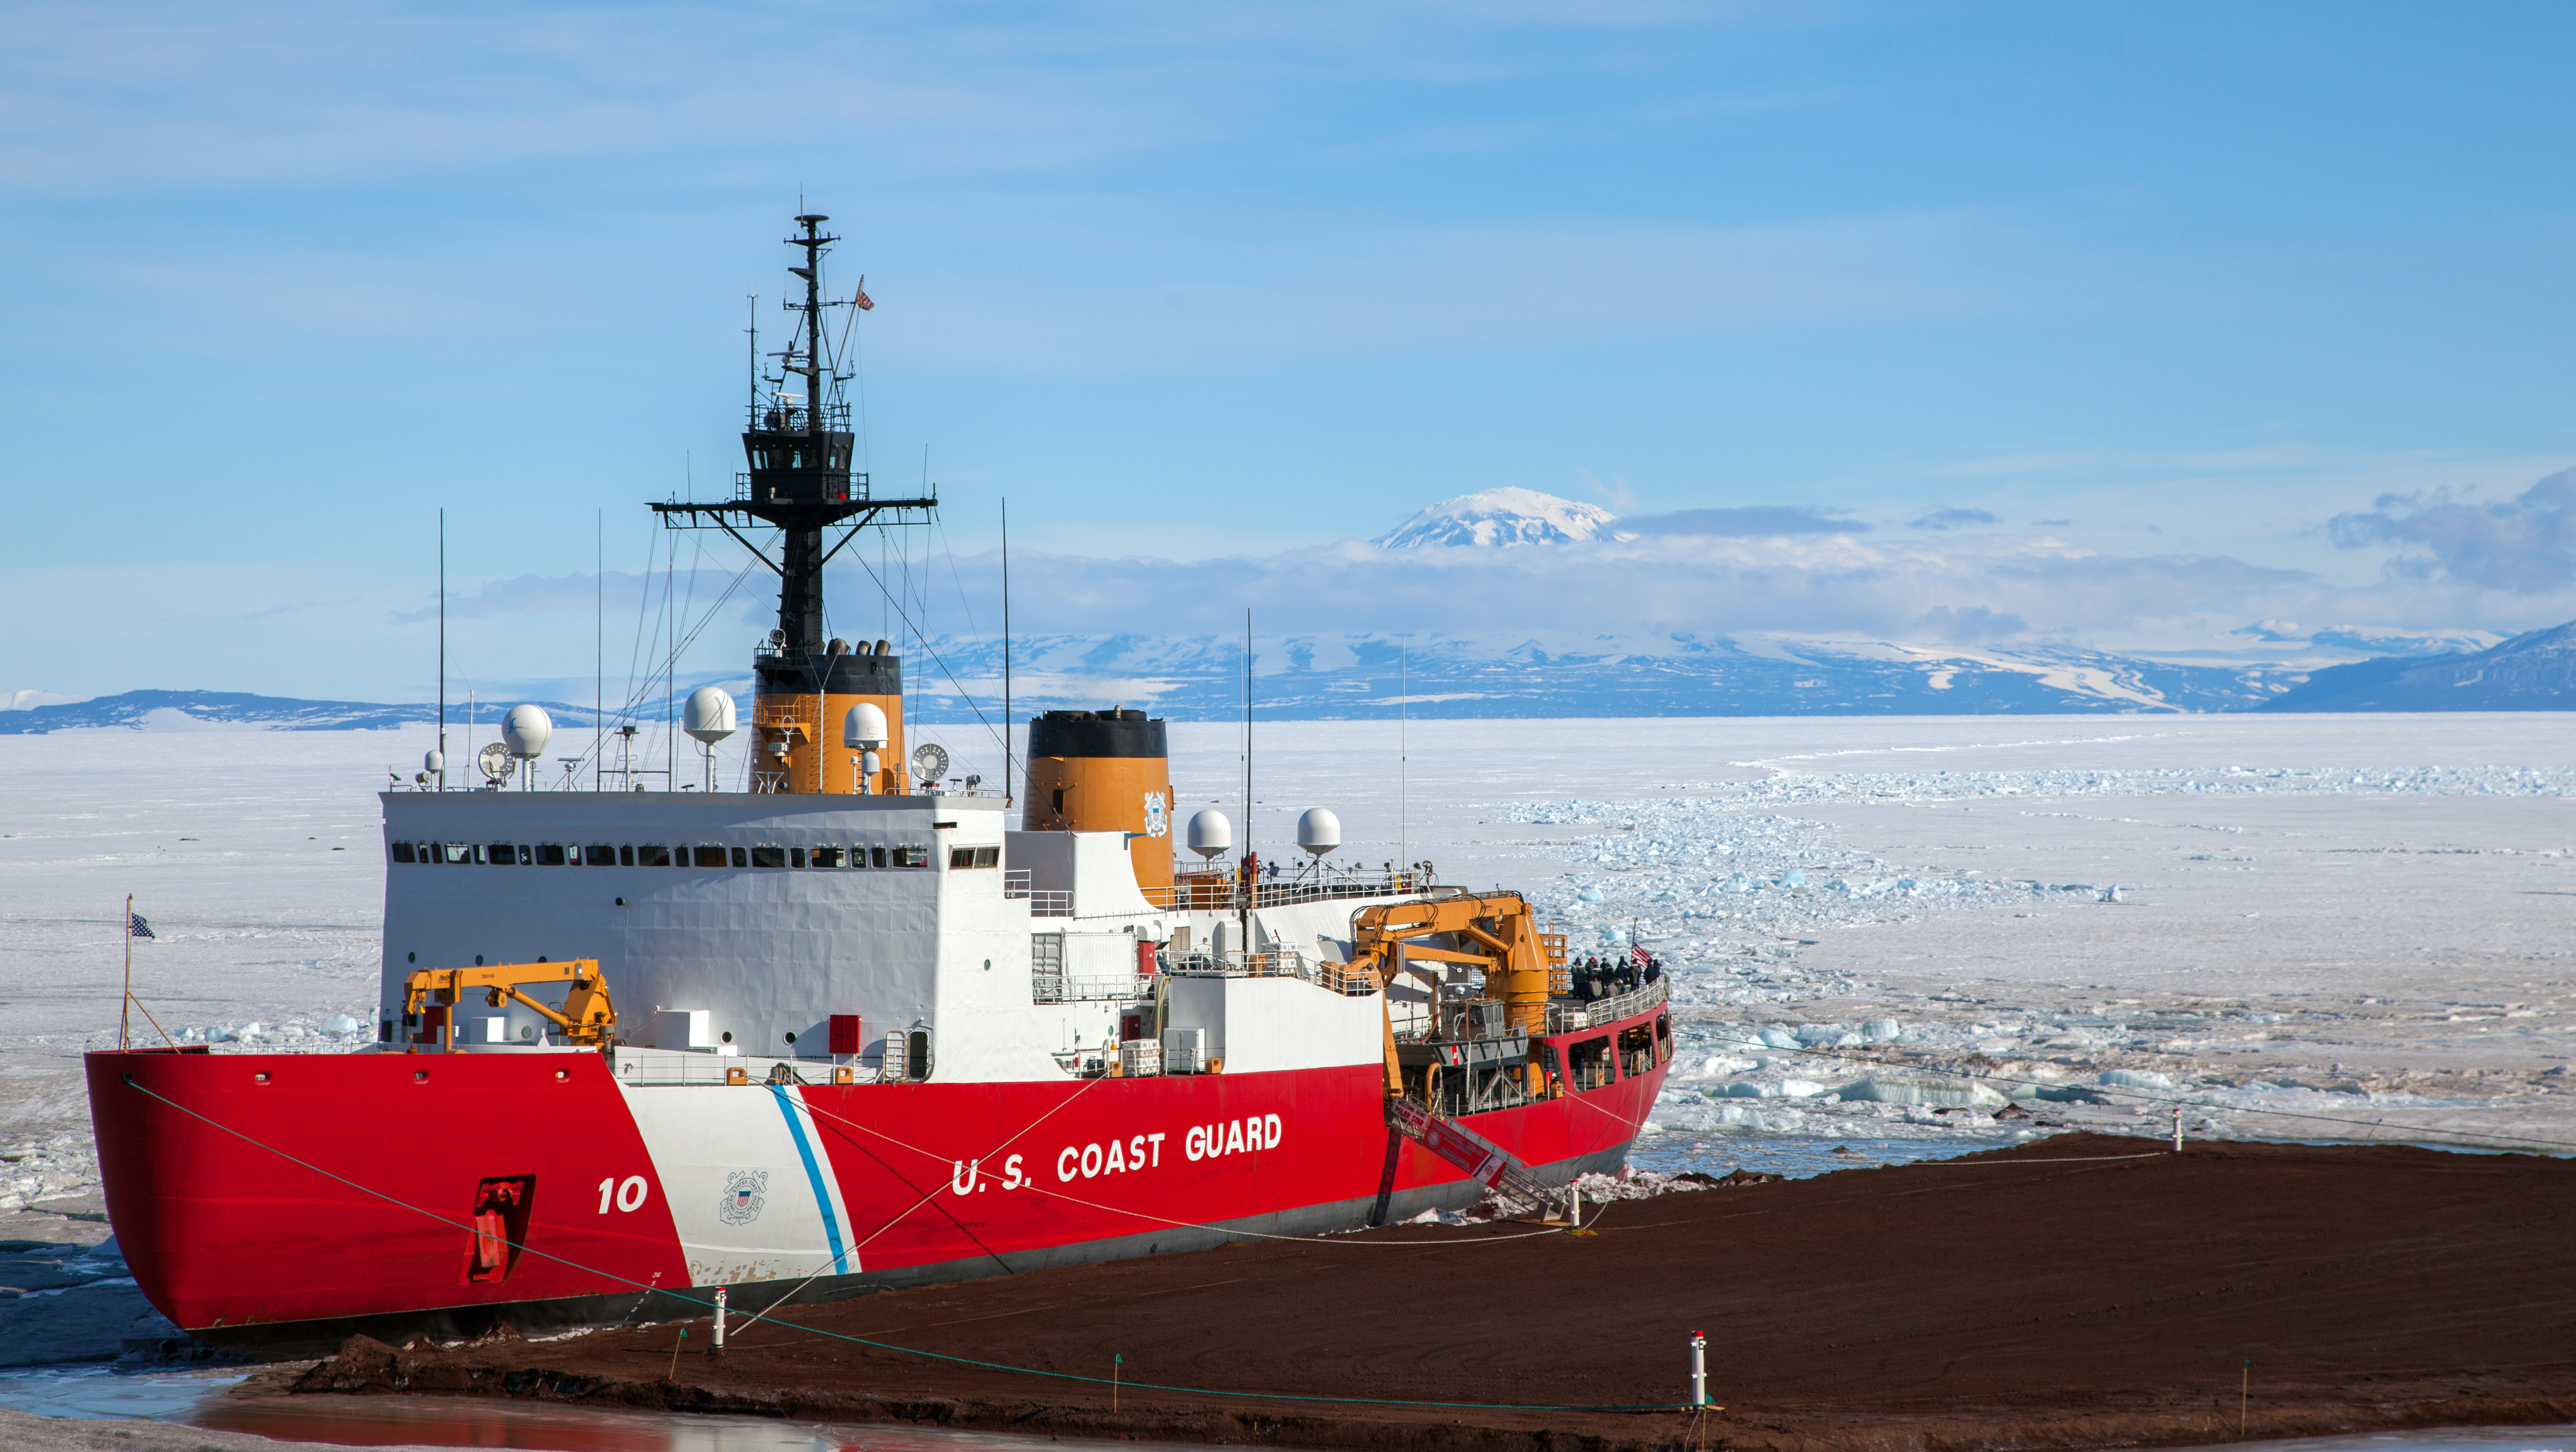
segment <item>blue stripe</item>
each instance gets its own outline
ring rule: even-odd
[[[790,1100],[783,1085],[772,1085],[772,1090],[780,1105],[809,1179],[823,1223],[835,1273],[847,1273],[846,1256],[841,1233],[816,1155],[810,1144],[795,1106]]]

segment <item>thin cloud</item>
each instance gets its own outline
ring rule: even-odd
[[[1956,609],[1941,605],[1917,618],[1912,627],[1914,632],[1954,644],[1971,644],[2026,633],[2029,628],[2020,616],[1979,606]]]
[[[582,573],[549,576],[527,575],[485,583],[469,591],[452,594],[445,605],[450,621],[568,613],[588,614],[603,607],[610,615],[630,616],[640,595],[648,589],[658,593],[666,583],[659,573],[649,579],[633,572],[610,572],[604,576]],[[675,588],[684,601],[693,598],[701,611],[721,596],[736,577],[734,572],[699,570],[678,575]],[[391,622],[397,625],[421,624],[437,619],[440,612],[435,602],[422,608],[392,611]]]
[[[1866,532],[1872,527],[1860,521],[1839,518],[1809,506],[1770,505],[1687,510],[1655,515],[1624,517],[1619,521],[1621,529],[1640,535],[1697,536],[1728,538],[1749,538]]]
[[[1930,531],[1946,531],[1980,525],[1991,525],[2000,522],[1998,516],[1982,509],[1958,507],[1944,507],[1932,511],[1911,521],[1911,528]]]

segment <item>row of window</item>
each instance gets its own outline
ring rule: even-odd
[[[854,869],[927,868],[932,864],[931,848],[924,846],[723,846],[713,845],[395,842],[391,846],[392,861],[407,864],[668,867],[785,869]],[[998,867],[999,847],[959,847],[951,850],[951,867]]]

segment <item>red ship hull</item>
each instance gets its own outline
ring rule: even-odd
[[[125,1258],[146,1296],[183,1328],[215,1344],[285,1355],[326,1349],[347,1335],[469,1337],[505,1323],[519,1330],[702,1314],[713,1284],[736,1287],[736,1306],[764,1305],[778,1293],[819,1301],[890,1286],[1212,1246],[1243,1232],[1297,1235],[1345,1229],[1473,1202],[1481,1187],[1386,1124],[1377,1066],[1063,1082],[641,1088],[620,1085],[597,1053],[229,1055],[140,1051],[89,1055],[90,1094],[109,1208]],[[798,1194],[807,1174],[829,1239],[783,1275],[773,1259],[740,1276],[706,1245],[720,1209],[673,1185],[647,1142],[734,1139],[733,1122],[776,1130],[783,1112],[804,1163],[780,1171],[772,1195]],[[1600,1087],[1460,1120],[1548,1179],[1617,1166],[1661,1086],[1660,1063]],[[478,1186],[524,1181],[505,1265],[477,1260]]]

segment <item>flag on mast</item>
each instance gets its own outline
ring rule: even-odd
[[[856,307],[864,311],[873,309],[873,303],[864,290],[864,277],[862,276],[857,287],[853,301]]]
[[[129,912],[130,921],[128,931],[128,937],[151,939],[156,937],[147,920],[142,914]]]

